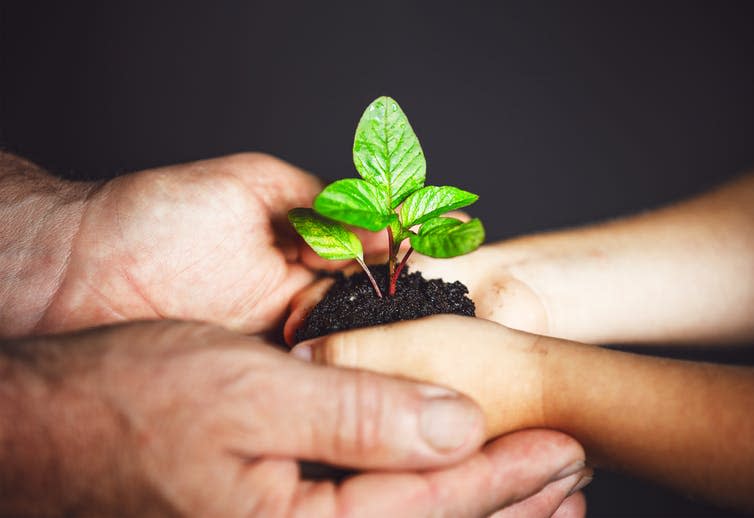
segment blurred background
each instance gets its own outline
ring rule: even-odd
[[[471,212],[484,220],[490,240],[639,212],[701,191],[754,166],[754,2],[349,2],[45,2],[4,0],[0,5],[0,145],[70,179],[102,179],[138,169],[250,150],[275,154],[328,180],[356,175],[351,160],[352,132],[366,104],[381,94],[393,96],[406,111],[427,155],[429,183],[455,185],[482,194]],[[598,472],[587,492],[590,516],[739,516],[617,474]],[[716,350],[656,350],[651,353],[715,361],[754,364],[752,348]]]

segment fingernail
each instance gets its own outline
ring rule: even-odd
[[[307,362],[311,362],[317,360],[314,356],[314,350],[322,341],[322,336],[317,338],[311,338],[302,342],[297,343],[295,347],[291,350],[291,354],[300,360],[303,360]]]
[[[421,396],[427,399],[438,398],[447,398],[458,397],[459,393],[452,389],[440,386],[435,385],[423,384],[418,383],[417,387]]]
[[[294,347],[290,352],[291,355],[295,357],[308,362],[312,361],[312,345],[305,342],[302,342]]]
[[[459,398],[440,397],[428,401],[425,406],[420,416],[420,433],[427,443],[435,449],[444,452],[456,449],[464,444],[479,426],[479,411],[469,403]]]
[[[585,463],[582,459],[569,465],[552,477],[551,482],[561,480],[576,473],[580,471],[585,467]]]
[[[567,496],[570,496],[585,487],[593,480],[593,476],[583,476],[575,485],[568,494]]]

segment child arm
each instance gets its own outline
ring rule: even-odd
[[[350,331],[299,344],[294,353],[327,364],[366,369],[450,386],[473,397],[485,411],[488,434],[491,438],[521,428],[545,427],[562,430],[583,443],[591,463],[628,472],[725,504],[754,510],[754,369],[671,360],[631,354],[512,330],[487,321],[446,315],[374,328]]]

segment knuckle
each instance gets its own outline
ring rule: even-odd
[[[355,366],[353,362],[346,361],[348,358],[343,354],[346,349],[345,334],[335,334],[327,337],[320,346],[320,358],[325,364],[346,367],[351,367]]]
[[[385,406],[386,402],[377,377],[367,372],[358,371],[344,373],[337,402],[337,406],[333,450],[340,453],[358,455],[373,454],[381,449],[382,443],[382,432],[386,411]]]
[[[226,156],[225,159],[229,165],[239,167],[256,167],[263,165],[275,163],[276,164],[282,163],[282,161],[270,154],[259,152],[241,152]]]

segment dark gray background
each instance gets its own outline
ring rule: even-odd
[[[2,2],[2,86],[0,122],[2,145],[70,178],[104,178],[141,168],[255,149],[278,155],[327,179],[354,175],[350,151],[355,125],[364,107],[379,94],[393,95],[408,114],[428,158],[428,180],[434,184],[452,184],[482,194],[472,213],[484,219],[491,240],[639,211],[701,191],[754,165],[754,7],[753,2],[488,2],[427,3],[158,2],[83,2]],[[626,477],[600,472],[587,491],[591,516],[734,516]],[[730,350],[716,353],[680,353],[695,358],[752,363],[752,353]]]

